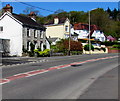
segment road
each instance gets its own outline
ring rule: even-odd
[[[84,55],[76,56],[56,57],[50,57],[46,58],[47,62],[29,64],[16,66],[7,67],[3,67],[2,70],[2,75],[3,77],[1,85],[2,85],[2,98],[5,99],[80,99],[80,97],[84,97],[87,89],[91,88],[95,81],[99,79],[102,75],[118,66],[118,54],[103,54],[99,55],[95,54],[97,55]],[[118,93],[117,89],[118,89],[117,83],[115,83],[115,88],[113,97],[109,96],[108,95],[106,99],[117,99],[118,97]],[[94,99],[94,95],[93,98],[91,99]],[[117,82],[117,78],[116,81]]]

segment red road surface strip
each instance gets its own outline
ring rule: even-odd
[[[70,67],[72,65],[81,64],[89,62],[96,61],[100,60],[114,58],[119,56],[112,56],[114,57],[109,57],[94,59],[88,60],[80,62],[75,62],[70,64],[62,65],[54,67],[51,67],[47,69],[45,69],[30,71],[28,72],[15,75],[1,79],[0,80],[0,85],[3,84],[4,84],[17,79],[28,77],[43,73],[57,69],[61,69],[66,67]]]
[[[5,78],[11,81],[14,80],[21,78],[23,78],[29,75],[27,74],[18,74],[20,75],[15,75]]]
[[[9,80],[1,79],[0,78],[0,83],[4,83],[9,82]]]
[[[41,73],[47,71],[44,69],[42,70],[38,70],[29,72],[26,74],[32,74],[30,75],[35,74]]]

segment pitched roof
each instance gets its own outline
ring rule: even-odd
[[[74,30],[85,30],[83,29],[88,30],[89,30],[89,25],[85,23],[76,23],[78,24],[74,24]],[[100,28],[98,26],[94,25],[90,25],[90,30],[100,30]]]
[[[29,17],[25,16],[12,13],[13,17],[17,19],[18,20],[23,23],[24,26],[32,27],[36,28],[45,29],[45,27],[43,25],[39,24],[35,21]]]
[[[47,39],[51,42],[55,42],[58,38],[49,38]]]
[[[66,20],[68,18],[58,18],[59,20],[58,24],[63,24]],[[50,25],[54,24],[54,19],[51,20],[47,23],[44,25]]]

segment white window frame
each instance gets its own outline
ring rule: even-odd
[[[65,31],[68,32],[69,32],[69,28],[67,24],[65,27]]]
[[[34,30],[34,37],[37,38],[38,32],[37,30]]]

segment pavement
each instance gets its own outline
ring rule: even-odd
[[[4,57],[0,58],[0,66],[11,66],[18,65],[27,64],[40,62],[44,62],[48,60],[49,59],[57,59],[65,57],[70,57],[68,56],[59,56],[45,57],[30,57],[26,56],[28,57]],[[81,56],[86,56],[89,54],[81,54],[83,55],[78,55]],[[101,55],[101,54],[94,54],[93,56],[97,55]],[[104,55],[108,56],[107,55],[107,54]],[[105,54],[102,54],[102,56],[103,55]]]
[[[4,66],[13,65],[17,65],[20,64],[18,65],[22,64],[33,63],[38,62],[45,61],[44,57],[39,57],[41,58],[35,57],[3,57],[2,60],[2,64],[0,64]]]

